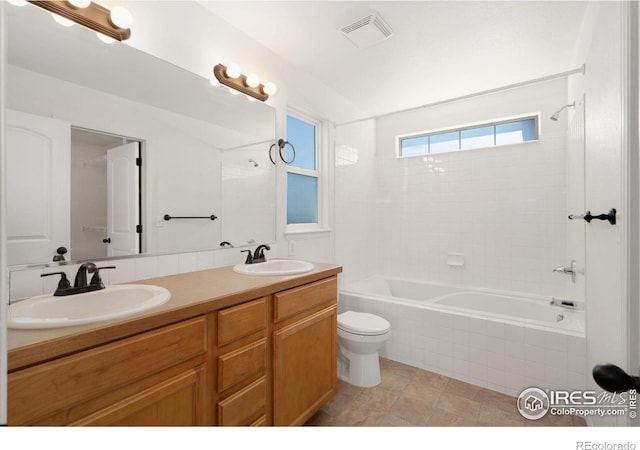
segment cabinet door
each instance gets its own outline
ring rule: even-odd
[[[204,372],[203,368],[191,370],[160,383],[129,398],[97,412],[70,425],[101,426],[107,425],[120,426],[185,426],[200,425],[204,424],[203,416],[204,408],[201,399],[202,380]]]
[[[301,425],[335,394],[336,388],[336,331],[337,311],[336,306],[331,306],[275,332],[273,341],[274,357],[274,425]]]

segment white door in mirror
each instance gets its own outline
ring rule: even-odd
[[[94,323],[122,318],[146,311],[169,301],[171,294],[167,289],[158,286],[129,284],[109,286],[101,290],[81,294],[62,296],[45,295],[34,297],[9,305],[7,325],[13,329],[36,329],[64,327]]]
[[[296,260],[270,260],[262,263],[250,264],[238,264],[233,267],[233,270],[238,273],[249,275],[272,276],[280,276],[301,274],[311,271],[314,267],[312,263]]]

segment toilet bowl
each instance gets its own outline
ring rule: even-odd
[[[338,345],[338,378],[353,385],[361,387],[372,387],[378,385],[381,381],[380,377],[379,358],[378,351],[386,340],[390,337],[390,322],[376,315],[351,311],[347,311],[338,315],[337,325]]]

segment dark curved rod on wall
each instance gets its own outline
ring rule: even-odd
[[[273,165],[277,164],[272,155],[272,151],[277,144],[279,151],[278,152],[281,160],[287,165],[292,164],[296,157],[296,151],[293,145],[288,141],[282,139],[278,139],[277,143],[272,144],[269,150],[269,157]],[[291,148],[293,153],[292,157],[288,162],[283,155],[282,151],[287,145]]]
[[[168,221],[176,219],[208,219],[212,221],[217,219],[218,217],[214,215],[206,216],[172,216],[168,214],[164,214],[164,221]]]

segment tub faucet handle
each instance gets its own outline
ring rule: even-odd
[[[571,276],[571,280],[574,284],[576,282],[577,266],[576,260],[572,260],[569,267],[563,266],[557,267],[552,270],[553,273],[557,272],[569,275]]]

